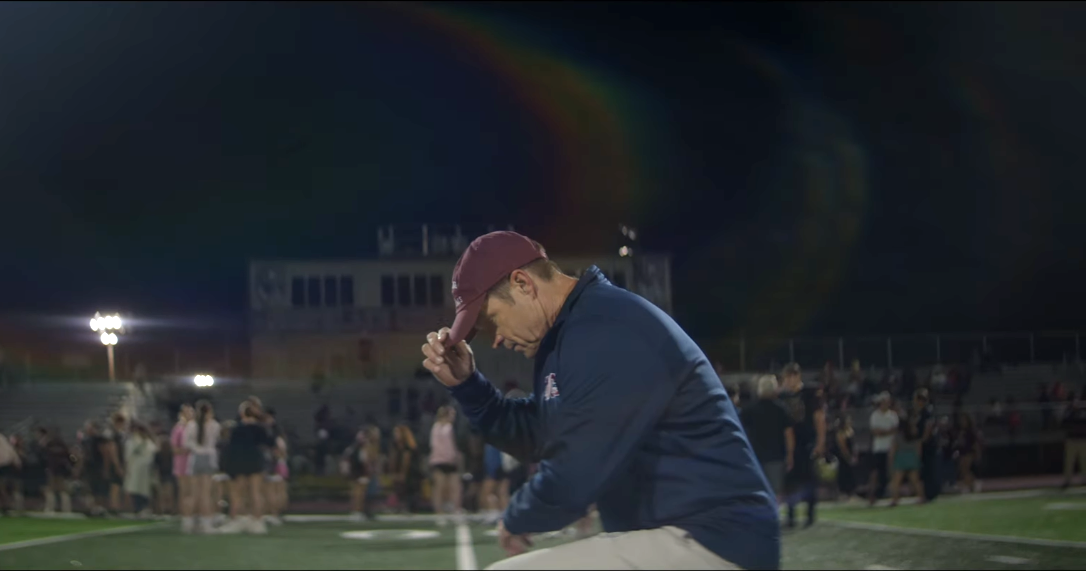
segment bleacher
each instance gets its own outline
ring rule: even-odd
[[[0,395],[0,430],[7,432],[18,430],[22,431],[36,425],[57,428],[66,440],[73,441],[76,433],[88,419],[103,419],[117,410],[124,410],[129,416],[142,408],[134,395],[139,392],[131,383],[123,382],[114,383],[95,381],[58,381],[56,382],[18,383],[9,385]]]

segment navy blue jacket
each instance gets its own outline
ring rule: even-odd
[[[472,424],[491,444],[523,461],[540,461],[539,471],[514,495],[503,517],[506,528],[515,535],[560,530],[585,515],[589,505],[596,503],[605,532],[616,532],[672,526],[687,530],[695,540],[728,561],[746,569],[777,569],[780,557],[780,532],[776,501],[722,383],[697,345],[667,314],[639,296],[612,285],[593,267],[578,281],[535,357],[534,393],[527,399],[507,399],[478,372],[450,391]]]

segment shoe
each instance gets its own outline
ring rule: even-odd
[[[283,522],[281,518],[277,516],[272,515],[268,516],[264,516],[264,522],[273,526],[282,526]]]
[[[441,516],[439,516],[436,520],[436,525],[439,527],[445,527],[448,525],[448,521],[445,517]]]
[[[194,518],[190,517],[183,517],[181,524],[181,532],[184,534],[192,534],[195,530],[195,522]]]
[[[348,516],[348,520],[353,523],[363,523],[365,520],[365,516],[360,512],[353,512]]]
[[[259,519],[254,519],[250,518],[248,522],[247,530],[249,534],[264,535],[268,533],[266,525],[263,518]]]
[[[244,532],[248,527],[247,522],[241,518],[236,518],[229,521],[216,529],[216,533],[225,534],[238,534]]]

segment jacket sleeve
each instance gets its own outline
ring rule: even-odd
[[[538,454],[538,421],[536,404],[533,398],[515,399],[506,398],[477,370],[475,373],[462,383],[450,389],[450,394],[460,404],[462,411],[473,427],[483,435],[485,442],[523,461],[527,461],[536,458]]]
[[[630,460],[646,434],[659,421],[674,394],[675,386],[658,348],[621,325],[607,322],[578,324],[566,331],[558,374],[559,401],[548,425],[552,427],[538,472],[511,499],[503,518],[506,529],[513,534],[536,533],[558,530],[583,517],[613,475],[628,468]]]

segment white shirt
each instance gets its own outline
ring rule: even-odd
[[[898,415],[892,410],[882,411],[877,409],[871,413],[870,422],[870,428],[873,430],[894,430],[898,427],[899,423]],[[872,452],[877,453],[889,452],[892,447],[894,440],[894,434],[886,436],[875,436],[873,439]]]
[[[195,421],[189,421],[185,427],[184,432],[184,439],[185,447],[189,450],[191,454],[201,454],[208,455],[217,453],[217,444],[220,434],[221,429],[219,423],[213,419],[206,422],[203,445],[197,442],[198,432],[198,423]]]

